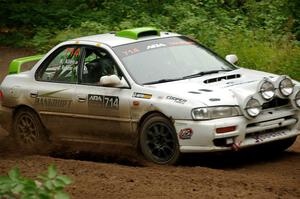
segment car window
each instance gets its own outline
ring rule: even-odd
[[[234,70],[235,67],[221,58],[210,50],[185,37],[172,37],[168,38],[164,38],[142,41],[123,45],[114,47],[113,49],[123,63],[126,69],[134,80],[139,84],[146,84],[162,80],[173,79],[182,79],[185,77],[204,72],[222,70]]]
[[[83,68],[81,72],[82,79],[82,83],[84,84],[88,84],[99,85],[100,79],[100,78],[104,76],[115,75],[119,76],[121,80],[122,76],[117,66],[117,65],[109,53],[103,49],[97,48],[87,48],[89,47],[85,48],[85,55],[83,59]]]
[[[38,80],[48,81],[61,82],[72,83],[76,83],[78,78],[77,72],[78,70],[80,56],[81,52],[81,48],[79,47],[66,47],[68,48],[61,49],[55,57],[51,60],[46,62],[46,66],[42,66],[42,70],[39,71],[37,77]]]

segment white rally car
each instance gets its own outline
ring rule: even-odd
[[[16,140],[20,147],[31,147],[39,150],[51,141],[65,141],[79,143],[99,144],[102,148],[112,149],[124,147],[131,147],[142,152],[147,159],[159,164],[174,164],[183,153],[190,153],[231,150],[269,143],[273,143],[278,149],[283,150],[293,144],[299,134],[300,102],[300,84],[288,77],[238,67],[233,64],[237,61],[236,55],[228,55],[225,60],[195,41],[178,34],[167,32],[161,32],[154,28],[145,27],[74,39],[60,44],[43,56],[34,56],[17,59],[10,64],[9,73],[1,84],[0,99],[2,105],[0,109],[0,123]],[[38,60],[31,70],[21,72],[21,65],[26,62]]]

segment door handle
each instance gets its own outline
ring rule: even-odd
[[[78,103],[79,102],[85,102],[87,99],[87,97],[83,96],[77,96]]]
[[[31,91],[30,93],[30,97],[35,98],[38,96],[38,92],[36,91]]]

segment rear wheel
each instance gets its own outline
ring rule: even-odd
[[[20,147],[27,152],[43,152],[48,146],[48,139],[45,133],[45,130],[37,114],[30,109],[28,108],[23,108],[19,110],[15,114],[14,118],[13,127],[13,135],[15,140]]]
[[[154,115],[145,120],[141,127],[140,136],[140,147],[145,157],[149,160],[157,164],[175,164],[178,160],[180,155],[179,146],[178,142],[177,135],[173,126],[168,119],[158,115]]]

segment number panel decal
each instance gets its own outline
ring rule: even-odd
[[[89,94],[88,97],[88,104],[91,105],[95,105],[99,106],[103,108],[112,109],[119,109],[119,97],[115,96],[109,96],[97,95]]]

